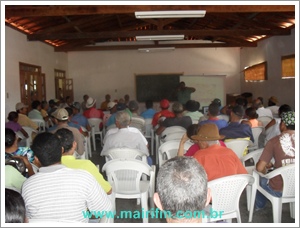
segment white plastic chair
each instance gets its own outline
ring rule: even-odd
[[[141,151],[137,149],[125,148],[114,148],[110,149],[101,153],[101,156],[105,156],[105,158],[106,162],[107,162],[114,159],[128,158],[129,159],[136,159],[141,160],[147,164],[147,156]]]
[[[152,118],[146,118],[145,121],[145,131],[144,135],[146,139],[150,139],[151,143],[151,146],[150,151],[151,155],[153,155],[154,147],[154,136],[153,132],[154,133],[152,129],[153,129],[152,120]]]
[[[254,169],[256,169],[256,165],[263,151],[263,148],[261,148],[254,151],[253,151],[242,157],[241,161],[246,169],[248,173],[248,174],[252,175]],[[247,206],[247,210],[250,211],[250,209],[252,186],[249,186],[249,184],[246,188]],[[246,166],[246,161],[249,161],[247,160],[251,160],[252,163],[253,161],[253,165],[251,166]]]
[[[249,222],[252,222],[254,206],[255,203],[256,193],[257,190],[261,192],[267,199],[269,199],[272,204],[273,212],[273,223],[281,223],[282,211],[282,203],[290,203],[290,216],[295,219],[295,164],[289,164],[291,165],[284,166],[276,169],[269,173],[265,175],[255,170],[253,172],[253,176],[255,179],[256,184],[252,186],[251,204],[250,207]],[[270,179],[278,175],[281,175],[283,180],[283,186],[282,197],[276,197],[272,195],[265,190],[260,186],[259,181],[260,176]]]
[[[229,122],[229,116],[224,114],[219,115],[217,117],[218,119],[222,119],[226,121],[227,122]]]
[[[160,138],[160,144],[166,142],[167,140],[178,139],[178,138],[181,139],[183,135],[184,134],[186,133],[186,129],[180,126],[170,126],[172,127],[168,127],[161,133]],[[179,137],[180,135],[181,133],[181,137]],[[173,136],[170,135],[172,134]]]
[[[134,127],[138,129],[144,134],[145,132],[145,120],[141,118],[133,117],[131,119],[130,125],[128,126],[133,127]]]
[[[93,148],[95,152],[96,150],[96,144],[95,135],[100,135],[101,143],[103,142],[103,136],[102,132],[99,127],[99,126],[102,121],[102,119],[98,118],[88,118],[89,125],[91,126],[91,135],[93,143]]]
[[[242,158],[244,154],[245,149],[248,147],[250,140],[246,139],[231,139],[228,141],[225,140],[224,142],[227,148],[229,148],[234,151],[236,155],[237,155],[239,159],[243,159]]]
[[[154,185],[155,183],[155,171],[147,164],[141,161],[134,159],[114,159],[104,164],[102,171],[105,171],[107,175],[109,183],[111,184],[112,188],[113,207],[116,208],[115,201],[116,198],[129,199],[140,199],[141,203],[142,211],[148,214],[148,199],[150,196],[150,202],[154,201],[152,199],[155,189]],[[151,180],[142,180],[142,174],[149,176]],[[143,219],[143,223],[148,223],[148,216],[144,215]]]
[[[255,127],[251,128],[254,140],[254,144],[251,140],[249,145],[248,147],[249,151],[253,151],[259,148],[258,146],[259,136],[262,132],[264,129],[264,127],[260,127],[262,126],[259,127]]]
[[[257,118],[257,120],[262,122],[264,128],[272,119],[270,116],[261,116]]]
[[[38,134],[38,131],[30,127],[23,126],[22,128],[26,131],[29,137],[26,139],[26,147],[30,147],[31,145],[33,140],[32,139],[32,134],[33,132],[37,134]],[[21,135],[23,135],[22,132]],[[24,135],[23,137],[25,138]]]
[[[158,157],[158,161],[156,161],[156,164],[159,164],[159,167],[165,163],[168,160],[176,156],[177,156],[178,151],[180,143],[180,140],[170,140],[160,145],[159,149],[158,150],[158,156],[156,156],[156,160]],[[191,145],[194,145],[189,141],[187,141],[184,145],[184,152],[185,152],[189,149]]]
[[[38,127],[38,132],[45,132],[46,130],[46,124],[44,120],[36,119],[31,119],[33,122],[37,124],[39,128]]]
[[[232,218],[236,218],[238,223],[241,223],[241,218],[240,214],[239,205],[240,197],[245,187],[250,184],[250,185],[254,183],[254,179],[252,175],[246,174],[239,174],[237,175],[233,175],[220,178],[213,180],[208,182],[208,186],[211,190],[212,198],[212,205],[208,205],[204,210],[207,212],[209,212],[211,208],[219,213],[223,211],[221,215],[216,218],[210,216],[207,218],[203,218],[202,222],[211,222],[226,219],[227,222],[232,222]]]

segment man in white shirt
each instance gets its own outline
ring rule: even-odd
[[[273,116],[271,110],[269,109],[264,108],[261,102],[261,100],[257,99],[253,102],[253,107],[256,108],[256,111],[259,117],[264,116],[268,116],[272,118],[273,120]]]
[[[33,142],[32,149],[35,154],[36,158],[42,166],[37,173],[25,181],[22,187],[22,195],[24,199],[26,207],[26,214],[29,219],[40,219],[67,220],[81,222],[88,222],[88,217],[83,216],[88,208],[89,212],[96,211],[102,211],[106,212],[112,210],[112,205],[110,200],[105,192],[91,174],[83,170],[77,169],[71,169],[61,164],[61,158],[63,150],[61,142],[57,135],[48,132],[44,132],[37,135]]]
[[[116,120],[115,122],[118,129],[117,131],[106,136],[103,148],[101,154],[106,151],[112,148],[126,148],[137,149],[144,153],[145,155],[149,156],[149,151],[147,146],[148,145],[144,142],[147,141],[144,136],[140,133],[133,130],[128,127],[131,121],[130,116],[127,111],[120,111],[116,113]],[[150,157],[148,157],[148,164],[152,163]]]

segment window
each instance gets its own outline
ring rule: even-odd
[[[244,70],[244,75],[246,83],[248,81],[260,81],[267,80],[267,62],[262,62],[264,63],[257,64],[249,67]]]
[[[282,74],[282,79],[295,78],[295,55],[290,55],[288,56],[284,56],[281,58]]]

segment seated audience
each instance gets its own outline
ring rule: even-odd
[[[161,111],[158,112],[154,114],[152,122],[153,128],[156,128],[159,123],[160,120],[163,116],[164,118],[171,117],[175,117],[175,114],[172,112],[168,110],[170,104],[168,100],[167,99],[163,99],[160,101],[160,105]]]
[[[231,175],[240,174],[246,174],[248,173],[238,157],[231,149],[224,147],[220,146],[218,140],[224,139],[224,135],[219,135],[218,129],[216,125],[211,123],[209,123],[201,126],[197,134],[191,137],[192,139],[197,141],[200,148],[193,156],[204,168],[208,176],[208,181],[227,176]]]
[[[108,103],[109,103],[111,98],[110,94],[106,94],[105,97],[105,101],[102,102],[100,106],[100,109],[103,111],[107,111],[108,110],[107,107]]]
[[[185,106],[186,107],[186,111],[184,112],[184,116],[190,116],[192,120],[193,123],[198,123],[199,119],[204,116],[203,115],[199,110],[200,108],[200,103],[197,101],[193,100],[189,100],[189,102],[188,100]]]
[[[251,128],[248,124],[243,124],[239,122],[242,120],[244,113],[244,111],[242,107],[238,105],[234,107],[233,107],[231,112],[230,114],[230,118],[231,122],[228,125],[228,126],[221,129],[220,129],[219,133],[225,136],[224,140],[225,139],[228,139],[245,138],[249,137],[252,142],[254,142],[254,140]]]
[[[38,129],[38,125],[30,119],[27,115],[28,110],[28,106],[24,104],[21,102],[20,102],[16,104],[16,110],[18,114],[18,123],[23,127],[31,127],[31,128],[36,130]]]
[[[128,148],[137,149],[144,153],[147,157],[149,166],[150,165],[152,165],[152,161],[150,157],[149,156],[149,151],[147,146],[148,145],[144,142],[147,141],[144,136],[143,136],[139,133],[131,131],[128,127],[130,123],[131,119],[130,116],[127,111],[123,110],[124,111],[118,111],[116,114],[116,119],[115,123],[118,130],[117,132],[110,134],[106,137],[105,138],[105,142],[101,153],[113,148]]]
[[[90,96],[87,100],[86,105],[86,109],[83,113],[83,114],[87,119],[90,118],[99,118],[103,119],[104,114],[101,109],[96,109],[96,99],[94,99],[91,97]]]
[[[34,100],[31,105],[32,109],[28,114],[28,117],[31,119],[35,119],[44,120],[44,119],[41,113],[41,102],[37,100]]]
[[[258,115],[258,117],[264,116],[268,116],[272,118],[273,118],[273,117],[272,113],[270,109],[264,108],[260,99],[256,99],[255,101],[254,99],[253,106],[255,108]]]
[[[81,106],[79,102],[74,102],[72,106],[73,111],[73,115],[71,119],[70,120],[70,121],[83,127],[88,131],[92,130],[91,129],[91,128],[88,122],[88,119],[80,113]]]
[[[69,116],[67,110],[63,108],[60,108],[56,110],[52,115],[55,119],[57,126],[54,130],[48,130],[53,133],[62,128],[70,129],[69,130],[73,132],[74,138],[77,144],[76,151],[78,155],[83,155],[84,151],[84,145],[83,138],[81,134],[78,129],[69,126],[68,124]]]
[[[165,212],[167,223],[201,223],[202,221],[201,213],[195,216],[184,217],[185,214],[191,214],[195,215],[196,211],[201,212],[209,204],[211,197],[211,193],[207,185],[207,176],[205,171],[201,165],[192,157],[174,157],[163,164],[160,168],[157,177],[157,192],[154,194],[153,199],[155,204],[160,210]]]
[[[73,134],[70,130],[63,128],[58,130],[55,134],[58,136],[61,141],[63,149],[64,149],[62,155],[61,161],[62,165],[64,165],[69,168],[80,169],[85,170],[95,177],[95,178],[100,185],[107,194],[111,194],[112,190],[111,186],[103,177],[96,166],[90,160],[86,160],[76,159],[73,155],[75,151],[76,145]]]
[[[200,127],[198,124],[192,124],[187,128],[187,132],[185,133],[181,139],[178,152],[178,156],[193,156],[200,148],[197,141],[196,141],[191,138],[193,135],[197,135],[198,132]],[[192,141],[194,144],[187,150],[185,154],[184,153],[184,145],[188,140]],[[225,143],[221,140],[219,140],[220,145],[226,147]]]
[[[251,107],[250,107],[245,110],[245,115],[247,119],[246,120],[242,120],[241,122],[242,124],[244,123],[248,124],[248,121],[253,129],[254,126],[255,127],[263,126],[263,123],[257,119],[258,117],[258,115],[255,108]]]
[[[190,116],[183,116],[183,113],[184,109],[182,104],[178,102],[174,102],[172,106],[172,110],[175,115],[175,117],[168,117],[160,123],[159,128],[154,132],[158,135],[160,135],[167,127],[176,126],[180,126],[186,129],[191,125],[192,125],[192,120]]]
[[[153,102],[152,100],[148,100],[145,102],[146,110],[141,113],[141,116],[145,119],[152,119],[154,115],[156,112],[157,111],[153,109]]]
[[[208,108],[208,119],[203,121],[201,121],[199,122],[199,126],[203,126],[201,125],[208,123],[212,123],[216,124],[219,130],[227,126],[229,126],[228,125],[227,121],[223,119],[219,119],[217,116],[219,115],[219,104],[217,103],[211,103]]]
[[[5,223],[27,223],[28,221],[28,219],[26,217],[26,213],[25,204],[23,199],[20,193],[10,189],[5,188]]]
[[[83,97],[83,102],[81,104],[81,108],[83,112],[87,110],[86,103],[87,105],[87,101],[89,97],[86,93]]]
[[[295,163],[295,113],[292,111],[282,113],[281,118],[280,128],[281,134],[275,137],[268,141],[256,166],[257,171],[266,174],[269,168],[272,166],[276,169],[290,164]],[[282,197],[283,182],[282,177],[279,175],[269,180],[263,177],[260,178],[260,186],[268,192],[274,196],[278,197]],[[255,209],[258,210],[264,208],[268,199],[257,190],[255,205]],[[270,164],[272,158],[275,160],[274,164]]]
[[[117,109],[117,103],[112,101],[108,103],[107,107],[110,113],[110,115],[107,120],[105,124],[106,127],[108,127],[115,124],[115,117],[118,110]]]
[[[7,118],[9,121],[5,123],[5,128],[8,128],[12,130],[16,133],[17,132],[21,132],[24,136],[24,137],[28,138],[29,137],[27,133],[18,122],[18,113],[13,111],[9,113]]]
[[[278,103],[279,103],[277,98],[275,96],[271,96],[268,100],[268,107],[266,107],[266,108],[271,110],[273,117],[277,118],[281,118],[278,115],[278,110],[279,108]]]
[[[33,142],[32,149],[34,151],[36,158],[40,163],[42,167],[39,170],[33,177],[26,180],[23,185],[22,190],[22,195],[24,199],[27,211],[26,212],[28,219],[65,219],[80,222],[88,222],[88,218],[83,217],[83,212],[87,210],[92,211],[108,211],[112,210],[112,205],[110,200],[107,195],[92,175],[84,170],[76,169],[71,169],[61,164],[61,159],[63,150],[61,142],[57,135],[48,132],[44,132],[37,135]]]

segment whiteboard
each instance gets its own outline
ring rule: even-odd
[[[201,108],[204,106],[208,106],[214,98],[219,98],[223,107],[225,104],[225,87],[224,89],[226,75],[201,75],[203,76],[195,75],[182,75],[184,76],[180,76],[180,81],[184,81],[187,87],[193,87],[197,90],[195,92],[191,94],[191,99],[195,100],[199,102],[200,102]]]

